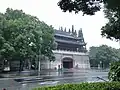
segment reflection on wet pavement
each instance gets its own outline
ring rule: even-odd
[[[34,77],[30,78],[32,77],[23,78],[25,79],[18,78],[15,80],[12,79],[12,81],[8,80],[7,79],[2,81],[1,79],[0,82],[1,83],[5,84],[3,85],[0,84],[0,89],[6,87],[7,89],[8,90],[32,90],[32,88],[46,86],[56,85],[60,84],[69,83],[73,83],[88,82],[98,82],[98,81],[100,82],[106,80],[108,80],[107,77],[108,72],[103,71],[89,70],[80,70],[74,71],[70,70],[72,71],[55,72],[48,72],[47,74],[43,73],[45,74],[44,76],[42,72],[42,74],[39,78]],[[9,83],[8,82],[16,82],[18,84],[20,85],[16,85],[13,83],[12,85]],[[18,82],[17,79],[20,79]],[[99,79],[101,78],[104,80]]]

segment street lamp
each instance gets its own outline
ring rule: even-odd
[[[40,62],[42,54],[41,56],[41,44],[38,52],[38,59],[39,63],[38,70],[39,75],[40,75],[41,67],[40,63],[41,64]],[[40,41],[42,42],[42,37],[40,37]]]
[[[39,64],[38,71],[40,74],[40,57],[41,51],[39,49],[38,58]]]

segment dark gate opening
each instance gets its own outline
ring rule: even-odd
[[[63,61],[63,68],[69,68],[67,69],[72,68],[73,68],[73,60],[70,58],[64,58]]]

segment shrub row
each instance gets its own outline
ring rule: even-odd
[[[32,89],[35,90],[120,90],[120,82],[99,82],[97,83],[88,83],[74,84],[64,84],[55,86],[47,87],[43,87]]]

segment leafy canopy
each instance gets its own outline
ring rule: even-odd
[[[52,51],[54,48],[54,37],[53,35],[54,31],[52,26],[49,26],[43,22],[42,22],[36,17],[32,16],[28,14],[26,14],[21,10],[15,10],[8,8],[7,8],[5,13],[0,13],[0,56],[1,54],[0,58],[5,59],[11,60],[12,59],[21,59],[23,60],[27,58],[34,58],[39,55],[37,54],[42,54],[48,57],[49,58],[53,57],[53,55]]]
[[[98,63],[99,65],[101,61],[102,66],[101,64],[101,67],[106,68],[110,67],[109,66],[109,62],[110,63],[114,61],[119,61],[120,57],[119,49],[115,49],[107,46],[108,45],[102,45],[98,47],[90,47],[89,56],[90,54],[90,63],[92,67],[98,67]]]
[[[118,41],[119,39],[120,41],[120,7],[112,8],[114,9],[109,9],[106,7],[105,11],[104,9],[105,16],[108,20],[108,23],[104,26],[103,26],[101,30],[102,30],[102,36],[106,36],[105,37],[110,39],[113,40],[114,39]]]
[[[100,11],[101,7],[102,9],[102,4],[106,5],[108,9],[109,8],[113,8],[112,9],[116,7],[119,7],[120,5],[120,1],[118,0],[60,0],[58,3],[58,5],[64,12],[69,11],[70,12],[75,11],[73,12],[77,13],[81,11],[84,13],[82,14],[93,15],[96,13],[94,12]]]

